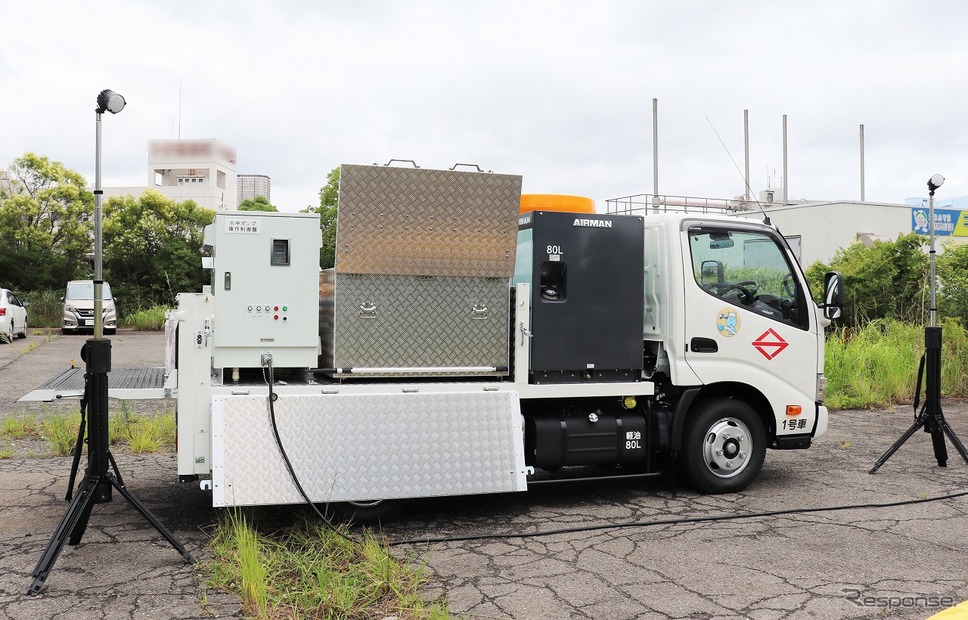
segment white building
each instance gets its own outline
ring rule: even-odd
[[[147,185],[143,187],[122,187],[104,188],[104,197],[131,195],[138,196],[148,189],[153,189],[178,202],[191,200],[200,206],[214,210],[234,210],[237,205],[236,153],[234,149],[215,139],[186,140],[151,140],[148,145],[148,174]]]
[[[764,210],[783,235],[787,237],[795,251],[799,248],[800,263],[805,268],[819,260],[829,262],[838,250],[858,240],[868,245],[878,240],[895,240],[900,236],[914,232],[927,238],[930,232],[927,200],[915,199],[914,204],[897,204],[845,201],[818,201],[779,206],[765,206]],[[962,243],[968,242],[968,211],[950,208],[958,199],[946,201],[935,200],[935,231],[937,248],[940,252],[946,242]],[[754,205],[753,210],[743,212],[741,216],[762,218],[762,214]]]
[[[237,192],[236,205],[241,204],[244,200],[251,199],[262,196],[271,201],[271,184],[269,176],[257,174],[239,174],[237,177]]]
[[[692,211],[699,213],[716,213],[761,220],[767,215],[785,237],[804,269],[818,261],[830,262],[838,250],[858,241],[869,245],[878,240],[895,240],[899,236],[914,232],[927,238],[930,234],[927,198],[908,199],[906,204],[877,203],[854,201],[801,201],[787,204],[772,202],[783,188],[761,191],[759,204],[741,198],[726,199],[640,194],[607,200],[609,212],[659,213],[665,210]],[[941,251],[947,242],[968,243],[968,197],[935,200],[935,224],[936,248]]]

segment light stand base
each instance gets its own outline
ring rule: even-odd
[[[94,504],[112,502],[112,489],[116,489],[181,555],[190,564],[196,562],[191,554],[176,540],[172,534],[124,485],[112,456],[108,450],[108,391],[107,374],[110,370],[110,341],[102,339],[87,340],[81,354],[87,365],[85,399],[89,405],[88,444],[88,465],[83,478],[65,514],[62,518],[32,574],[33,580],[27,591],[27,595],[36,595],[42,588],[65,543],[72,545],[79,544],[84,533]],[[72,484],[82,446],[80,440],[75,449],[74,471],[71,476]],[[108,466],[114,467],[115,476],[109,471]],[[79,438],[83,435],[83,420]]]
[[[942,327],[925,327],[925,353],[919,369],[915,398],[915,409],[920,396],[921,378],[925,376],[925,402],[914,423],[875,463],[869,473],[873,474],[918,430],[922,428],[931,434],[934,453],[939,467],[946,467],[948,456],[945,440],[945,435],[967,464],[968,462],[968,451],[951,428],[944,417],[941,406],[941,363]]]

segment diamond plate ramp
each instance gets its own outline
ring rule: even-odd
[[[274,404],[280,436],[301,485],[314,502],[402,498],[518,491],[526,489],[520,413],[516,391],[486,392],[359,394],[315,396],[280,396]],[[301,503],[272,435],[265,396],[229,396],[213,398],[213,504],[217,506]]]

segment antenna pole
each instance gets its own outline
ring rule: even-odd
[[[744,191],[744,195],[746,195],[748,200],[752,200],[750,184],[750,162],[749,139],[749,121],[748,119],[749,113],[748,109],[744,109],[744,138],[745,160]]]
[[[787,130],[787,115],[783,114],[782,119],[783,147],[783,165],[782,196],[783,205],[786,205],[788,201],[788,153]]]
[[[860,201],[865,202],[865,146],[864,125],[860,124],[859,132],[860,148]]]
[[[653,176],[654,180],[653,195],[658,195],[658,136],[658,125],[657,98],[653,98]]]

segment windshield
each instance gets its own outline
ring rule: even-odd
[[[94,300],[94,284],[91,282],[76,282],[67,284],[66,299],[83,300]],[[105,282],[102,287],[102,300],[112,300],[111,288],[109,284]]]
[[[778,238],[759,231],[753,231],[695,227],[689,230],[693,270],[696,281],[707,293],[779,321],[805,329],[809,326],[805,294],[784,249],[780,246]]]

